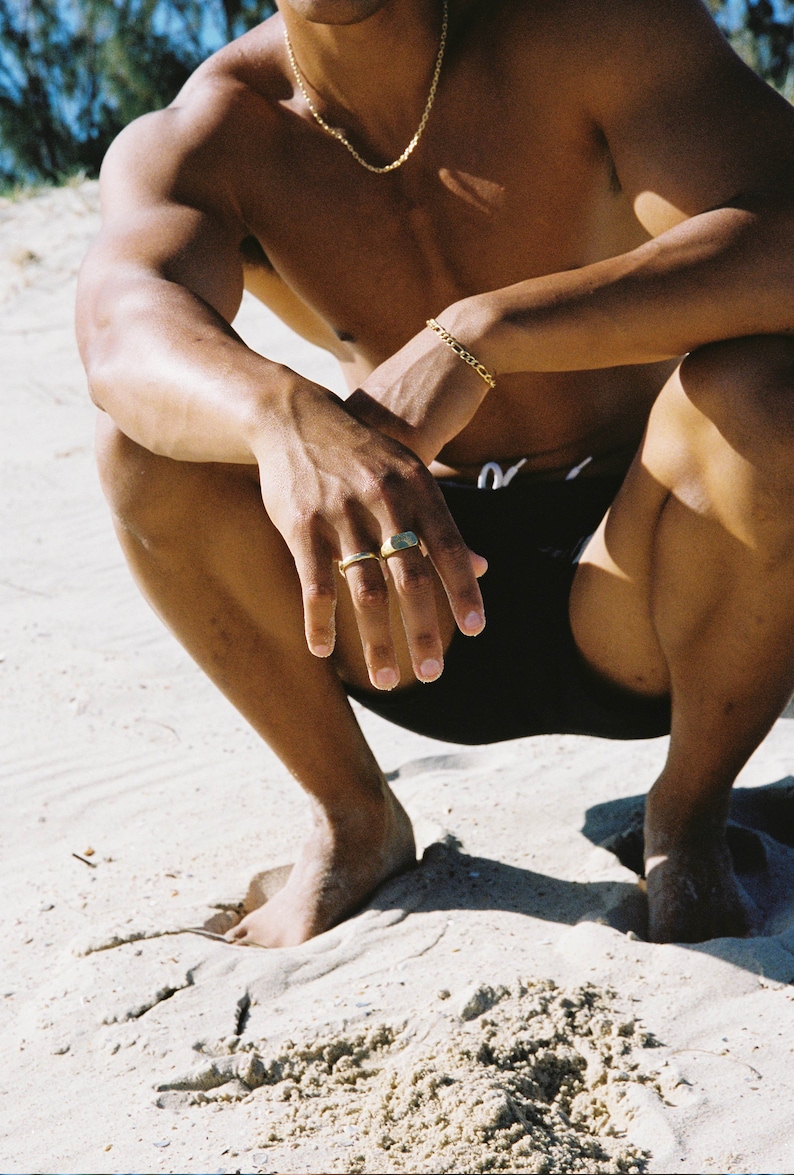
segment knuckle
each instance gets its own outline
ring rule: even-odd
[[[479,590],[475,585],[474,589],[461,591],[457,592],[457,606],[462,610],[467,611],[471,609],[479,611],[483,610],[483,601],[482,596]]]
[[[327,639],[330,629],[330,625],[320,625],[315,623],[313,624],[308,624],[305,629],[305,633],[308,639],[312,643],[319,643]]]
[[[405,596],[419,597],[427,594],[431,589],[431,577],[429,571],[423,563],[419,563],[412,559],[410,561],[406,559],[402,562],[398,571],[393,574],[399,591]]]
[[[434,542],[434,552],[449,562],[469,563],[468,547],[458,532],[445,530],[438,535]]]
[[[411,645],[415,651],[424,653],[436,651],[438,644],[438,639],[436,634],[429,630],[423,630],[419,632],[411,635]]]
[[[365,468],[361,473],[357,488],[357,493],[354,500],[356,501],[360,498],[367,502],[381,498],[387,480],[388,472],[380,469]]]
[[[425,489],[427,487],[429,474],[425,466],[417,459],[414,460],[409,460],[403,473],[403,481],[412,487]]]
[[[338,499],[335,505],[335,511],[348,527],[355,524],[361,513],[362,502],[366,504],[369,492],[369,487],[365,486],[361,494],[346,493]]]
[[[307,506],[297,505],[292,514],[292,533],[304,540],[315,533],[317,522],[317,511]]]
[[[400,489],[404,483],[405,479],[405,471],[391,467],[382,471],[380,475],[377,479],[377,483],[382,492],[390,494]]]
[[[334,602],[335,597],[335,592],[334,587],[329,581],[321,580],[312,580],[304,584],[303,593],[305,602],[309,605],[321,605]]]
[[[388,606],[388,594],[385,584],[373,584],[364,582],[356,585],[353,592],[353,598],[356,606],[363,611],[375,611]]]
[[[367,662],[374,665],[386,663],[390,661],[392,655],[390,647],[381,641],[377,643],[367,643],[365,650],[365,654]]]
[[[426,481],[430,476],[427,470],[417,458],[406,457],[398,466],[389,468],[383,472],[380,481],[384,493],[391,498],[404,495],[406,488],[413,492],[420,488],[424,488]]]

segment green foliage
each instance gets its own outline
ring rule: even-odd
[[[192,71],[214,49],[257,24],[274,10],[268,0],[0,0],[0,181],[6,184],[56,181],[79,170],[94,176],[111,139],[133,118],[169,103]]]
[[[718,22],[739,54],[750,66],[791,100],[794,96],[794,0],[710,0],[710,5]]]

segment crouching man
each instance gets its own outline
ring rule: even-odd
[[[645,839],[651,938],[662,941],[747,933],[755,917],[734,876],[724,834],[733,779],[784,707],[794,685],[794,112],[735,57],[698,0],[529,0],[279,0],[279,13],[202,64],[170,107],[131,124],[109,151],[102,173],[103,229],[82,270],[78,312],[79,339],[99,417],[99,463],[121,543],[143,594],[192,656],[280,757],[312,800],[313,827],[284,889],[232,931],[235,941],[272,946],[300,943],[349,915],[385,880],[415,860],[412,830],[354,719],[348,695],[407,728],[458,742],[486,742],[543,732],[581,732],[620,739],[672,734],[666,766],[648,796]],[[343,365],[352,393],[347,401],[246,347],[231,327],[245,286]]]

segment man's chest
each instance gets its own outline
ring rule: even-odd
[[[266,194],[249,202],[248,222],[273,267],[276,275],[341,337],[352,341],[361,355],[374,363],[394,351],[432,316],[460,298],[544,274],[574,268],[632,248],[646,238],[615,181],[608,150],[571,104],[542,95],[463,76],[457,90],[450,84],[419,147],[403,168],[388,175],[372,175],[314,124],[300,124],[281,155],[267,162]]]

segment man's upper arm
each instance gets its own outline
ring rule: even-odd
[[[699,0],[611,0],[600,9],[599,36],[602,53],[588,98],[596,122],[605,135],[620,182],[641,220],[653,235],[688,217],[737,200],[794,195],[794,110],[735,56]]]
[[[102,230],[85,263],[81,279],[81,315],[111,305],[114,298],[140,283],[160,279],[178,284],[205,301],[228,322],[235,316],[243,293],[243,267],[239,244],[245,233],[224,184],[225,159],[213,150],[212,129],[191,125],[191,111],[171,108],[145,117],[130,125],[112,145],[103,165],[101,177]]]

